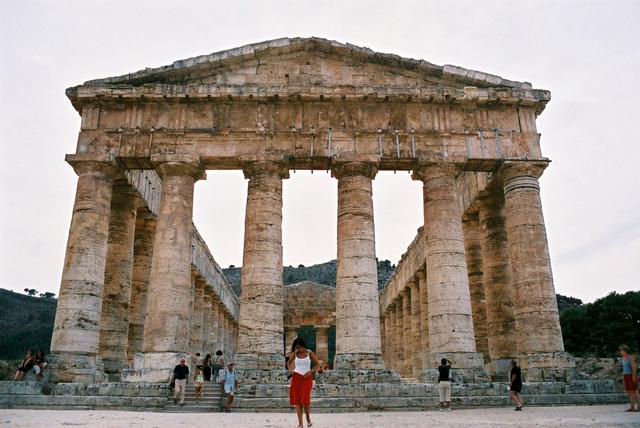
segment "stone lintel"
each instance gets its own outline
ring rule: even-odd
[[[197,180],[206,180],[206,172],[202,167],[198,156],[190,154],[153,154],[150,159],[159,175],[162,177],[171,176],[190,176]]]
[[[289,179],[289,168],[287,162],[281,157],[275,157],[271,160],[255,160],[246,158],[242,160],[242,167],[245,179],[250,179],[256,175],[265,174],[273,174],[277,175],[282,179]]]

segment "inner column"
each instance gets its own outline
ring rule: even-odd
[[[429,333],[430,358],[433,364],[440,361],[442,357],[450,359],[455,367],[462,369],[458,371],[465,379],[472,380],[476,374],[484,374],[484,364],[482,354],[476,352],[462,224],[462,215],[457,193],[456,179],[457,171],[454,165],[444,163],[424,165],[414,170],[413,178],[423,181],[426,248],[426,279],[428,291]],[[425,373],[425,376],[432,377],[432,373]]]
[[[241,281],[242,287],[239,323],[239,334],[236,358],[237,367],[244,369],[265,369],[280,368],[282,364],[281,346],[283,331],[283,302],[284,296],[282,276],[282,178],[288,178],[288,170],[277,163],[262,161],[249,163],[244,168],[245,178],[249,179],[246,210],[243,260]]]
[[[377,267],[375,252],[375,238],[372,193],[372,180],[377,172],[376,164],[365,162],[346,162],[332,167],[332,176],[338,179],[337,261],[336,286],[336,353],[334,363],[335,369],[384,369],[381,351]]]

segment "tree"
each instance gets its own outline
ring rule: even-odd
[[[35,296],[37,294],[37,290],[35,289],[33,289],[25,288],[24,291],[26,293],[30,296]]]
[[[55,293],[50,292],[46,292],[44,293],[40,293],[39,296],[40,297],[42,298],[53,299],[55,295]]]

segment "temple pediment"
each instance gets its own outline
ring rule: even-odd
[[[68,89],[67,94],[74,103],[83,98],[116,96],[121,97],[224,97],[228,96],[253,97],[352,97],[356,96],[387,97],[413,97],[433,100],[488,99],[507,100],[544,105],[550,98],[548,91],[532,89],[530,83],[507,80],[499,76],[449,65],[439,66],[426,61],[375,52],[370,49],[318,38],[282,38],[192,58],[176,61],[170,65],[142,70],[124,75],[88,81],[82,85]]]

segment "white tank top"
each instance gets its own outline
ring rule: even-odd
[[[310,371],[311,367],[311,360],[308,353],[307,351],[307,356],[303,358],[298,358],[296,354],[295,361],[295,367],[294,372],[303,375]]]

